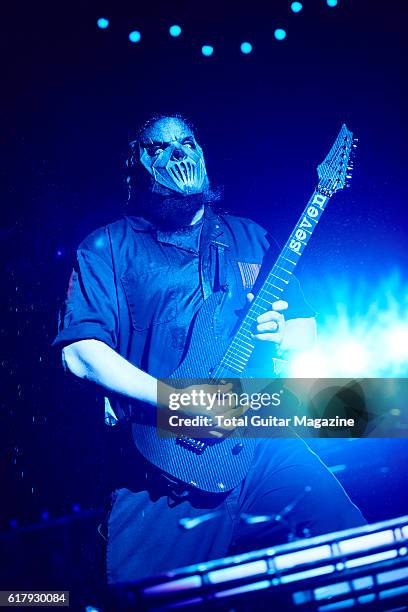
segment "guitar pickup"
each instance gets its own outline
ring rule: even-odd
[[[208,445],[206,442],[191,437],[181,436],[176,439],[176,443],[185,448],[197,454],[203,454],[206,449]]]

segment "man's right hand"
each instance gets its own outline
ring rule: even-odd
[[[221,439],[225,437],[237,428],[236,422],[246,411],[249,407],[237,404],[236,399],[240,392],[234,392],[232,383],[225,384],[194,384],[181,389],[167,387],[166,392],[170,401],[166,407],[166,415],[163,415],[164,421],[172,415],[177,414],[180,420],[185,419],[194,419],[194,417],[201,417],[201,425],[188,428],[190,437]],[[166,402],[162,401],[160,405],[164,406]],[[184,405],[181,401],[184,397]]]

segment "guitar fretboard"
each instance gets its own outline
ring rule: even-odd
[[[237,330],[234,337],[218,365],[214,370],[212,376],[215,380],[242,374],[249,361],[255,347],[255,343],[252,336],[258,316],[270,309],[273,302],[284,298],[285,291],[295,268],[331,196],[322,194],[315,190],[281,252],[272,269],[268,274]]]

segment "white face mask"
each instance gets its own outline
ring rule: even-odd
[[[156,183],[182,194],[187,195],[201,193],[204,189],[204,185],[207,174],[204,160],[203,151],[193,137],[179,141],[174,140],[168,143],[158,144],[149,142],[141,144],[140,149],[140,160],[143,165],[153,177]]]

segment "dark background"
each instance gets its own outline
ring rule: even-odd
[[[82,511],[99,511],[107,488],[103,477],[105,438],[100,400],[91,391],[79,391],[67,383],[50,348],[76,245],[89,231],[120,216],[125,209],[126,193],[123,172],[128,140],[148,113],[157,111],[186,113],[195,122],[213,183],[224,187],[226,209],[253,218],[268,228],[283,243],[315,185],[317,164],[323,160],[343,121],[360,140],[351,189],[335,196],[298,270],[308,299],[323,316],[335,314],[335,306],[328,296],[339,278],[346,282],[342,300],[355,299],[355,288],[363,282],[366,292],[360,304],[362,316],[393,274],[399,277],[394,300],[401,304],[406,300],[406,237],[402,81],[404,54],[402,35],[407,16],[403,1],[341,0],[336,8],[330,8],[321,0],[305,0],[301,14],[290,13],[289,2],[195,2],[187,1],[131,3],[103,2],[39,3],[17,2],[5,9],[1,18],[2,144],[0,170],[2,184],[1,251],[4,262],[1,328],[2,373],[1,414],[1,474],[3,478],[0,529],[12,550],[34,524],[49,543],[52,521],[66,515],[86,525]],[[408,457],[405,440],[320,442],[321,454],[332,466],[370,521],[406,513],[403,466]],[[126,36],[131,29],[141,30],[142,42],[132,46]],[[169,38],[168,27],[176,22],[184,28],[181,38]],[[274,41],[273,30],[282,26],[289,32],[286,41]],[[246,39],[254,45],[253,53],[244,57],[238,47]],[[214,56],[204,58],[199,51],[203,43],[214,44]],[[102,32],[95,25],[101,15],[110,18],[110,27]],[[87,531],[90,542],[94,536],[91,526]]]

